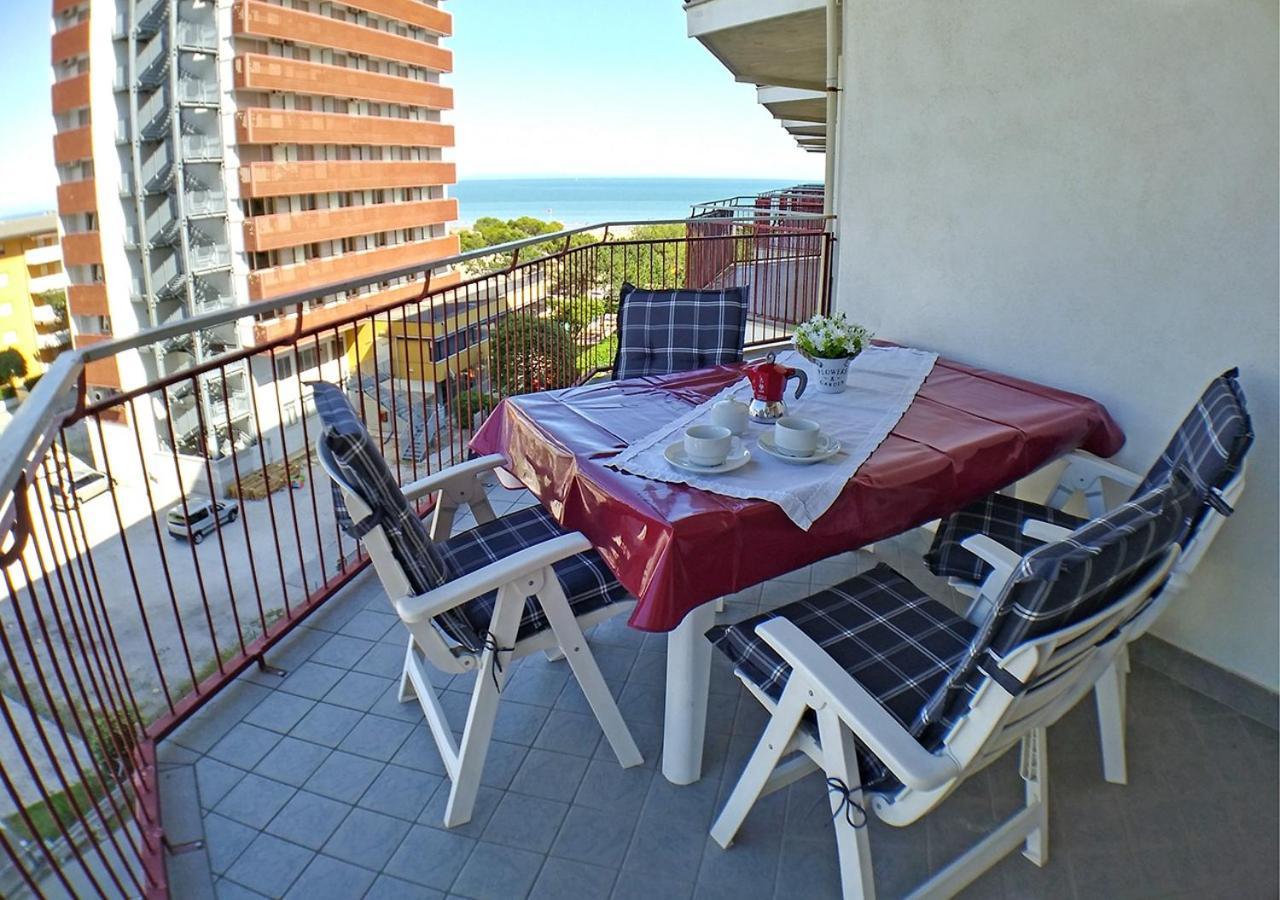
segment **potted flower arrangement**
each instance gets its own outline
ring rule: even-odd
[[[850,361],[865,348],[873,336],[869,330],[858,324],[850,322],[843,312],[830,317],[817,315],[796,327],[793,337],[794,347],[817,367],[817,387],[820,392],[839,393],[845,390]]]

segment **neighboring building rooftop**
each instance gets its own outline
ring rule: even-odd
[[[50,211],[37,214],[5,219],[0,219],[0,240],[7,240],[13,238],[48,232],[56,232],[58,227],[58,218],[55,212]]]

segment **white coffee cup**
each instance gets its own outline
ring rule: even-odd
[[[727,428],[734,434],[739,436],[745,433],[748,427],[748,407],[746,403],[727,398],[714,404],[711,409],[711,420],[713,424]]]
[[[774,431],[774,442],[777,449],[787,455],[799,457],[812,456],[816,450],[820,433],[820,424],[813,420],[795,416],[784,416],[776,421]]]
[[[709,466],[717,466],[724,463],[731,449],[733,437],[729,429],[719,425],[695,425],[687,429],[684,436],[684,448],[688,459],[696,465]]]

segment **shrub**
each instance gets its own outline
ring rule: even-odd
[[[490,376],[502,397],[567,387],[573,384],[577,376],[574,344],[564,327],[548,319],[541,318],[529,313],[518,313],[505,316],[491,332],[489,346]]]
[[[451,413],[458,428],[470,428],[473,424],[476,413],[480,412],[489,413],[501,399],[490,393],[475,388],[454,396],[449,403]]]

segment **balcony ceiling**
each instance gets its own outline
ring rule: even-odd
[[[774,86],[757,87],[757,100],[763,106],[776,118],[780,120],[802,121],[821,124],[826,122],[825,93],[820,91]]]
[[[728,68],[737,81],[822,91],[825,81],[825,0],[691,0],[686,5],[688,35],[697,39]]]

